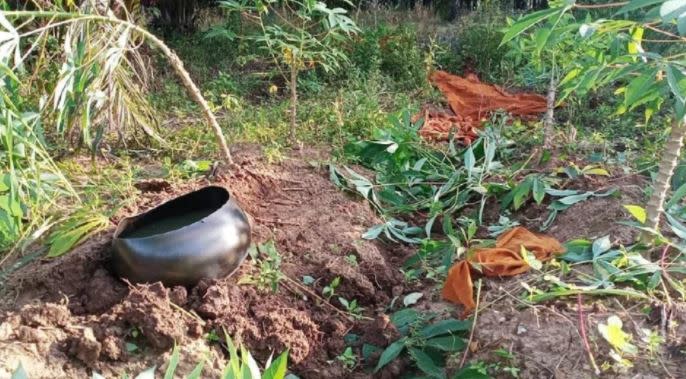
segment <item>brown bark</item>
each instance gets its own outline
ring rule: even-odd
[[[556,91],[557,85],[554,74],[552,72],[551,76],[548,90],[546,98],[546,112],[543,118],[544,134],[544,138],[543,145],[544,149],[548,150],[552,149],[553,145],[554,133],[554,112],[556,96]]]
[[[684,143],[684,138],[686,135],[686,123],[675,121],[672,125],[672,129],[668,140],[664,148],[658,170],[657,176],[655,180],[653,192],[647,204],[646,213],[647,213],[646,226],[651,229],[658,230],[659,226],[660,218],[668,191],[670,187],[670,181],[678,162],[681,149]]]

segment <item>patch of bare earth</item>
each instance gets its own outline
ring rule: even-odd
[[[686,355],[683,351],[686,344],[686,328],[682,325],[686,317],[686,309],[681,304],[669,310],[667,327],[661,331],[662,321],[659,316],[643,313],[641,308],[647,304],[617,297],[609,298],[582,296],[579,309],[577,296],[533,306],[526,305],[516,297],[521,291],[520,282],[531,279],[531,274],[507,280],[490,280],[485,283],[481,301],[486,306],[478,316],[468,362],[485,362],[503,367],[512,366],[519,368],[520,378],[544,378],[577,379],[595,377],[581,332],[581,319],[585,322],[585,331],[591,353],[602,372],[600,377],[611,378],[686,378]],[[599,333],[597,325],[606,322],[610,315],[616,315],[624,321],[623,329],[638,339],[643,335],[641,329],[649,329],[663,334],[666,340],[661,349],[653,354],[645,352],[627,357],[634,366],[623,371],[611,368],[615,362],[610,355],[611,347]],[[512,363],[494,353],[498,349],[503,349],[514,357]],[[660,305],[654,304],[654,313],[660,313]],[[499,377],[506,378],[510,376],[502,372]]]
[[[210,342],[205,336],[213,331],[221,338],[224,330],[248,347],[263,363],[270,354],[290,349],[290,368],[302,378],[343,378],[352,375],[336,358],[345,348],[344,336],[349,332],[374,331],[375,319],[389,303],[393,294],[403,294],[403,277],[398,269],[410,251],[404,248],[360,239],[361,233],[380,221],[367,204],[338,190],[330,183],[326,170],[303,159],[287,159],[277,166],[264,163],[258,149],[250,146],[236,149],[240,169],[213,178],[173,185],[158,181],[137,185],[142,192],[137,207],[121,213],[116,219],[146,210],[178,195],[213,182],[227,187],[250,217],[253,228],[253,240],[258,243],[274,240],[283,259],[282,272],[292,280],[283,281],[278,292],[261,291],[250,285],[237,284],[241,276],[256,273],[254,263],[248,259],[233,277],[203,281],[191,288],[165,288],[162,284],[130,285],[112,275],[108,269],[109,249],[113,227],[83,244],[67,255],[56,259],[41,259],[15,272],[9,279],[1,299],[0,334],[0,377],[7,377],[21,362],[32,378],[61,378],[86,377],[92,370],[111,377],[138,372],[155,364],[162,371],[175,342],[182,347],[181,375],[190,372],[195,364],[207,356],[213,363],[205,366],[204,377],[218,377],[226,356],[220,344]],[[352,321],[335,307],[341,307],[337,300],[325,305],[317,294],[335,277],[342,278],[336,296],[358,300],[369,320]],[[306,290],[297,284],[305,274],[318,279]],[[308,157],[315,160],[322,156],[318,151],[305,151]],[[352,264],[344,258],[355,255],[357,264]],[[353,375],[369,376],[361,372]]]
[[[347,347],[344,338],[349,332],[361,336],[353,347],[358,354],[362,342],[384,347],[399,337],[384,312],[393,298],[420,289],[425,295],[417,306],[423,310],[458,315],[461,310],[442,302],[433,285],[406,283],[399,269],[412,250],[404,246],[360,239],[361,233],[381,221],[366,203],[335,188],[328,179],[327,170],[313,162],[327,157],[319,151],[303,150],[304,159],[289,158],[277,165],[267,165],[256,148],[249,146],[234,149],[239,169],[213,177],[179,184],[152,181],[138,185],[141,192],[135,208],[123,210],[114,221],[145,210],[188,191],[212,183],[227,186],[251,219],[254,242],[274,241],[283,258],[282,271],[289,279],[282,281],[277,293],[238,283],[240,277],[258,273],[253,261],[247,260],[233,277],[202,281],[195,286],[166,288],[160,284],[130,285],[111,274],[108,265],[113,228],[92,238],[64,257],[37,260],[10,275],[0,298],[0,377],[8,377],[20,361],[32,378],[65,378],[86,377],[95,370],[109,378],[134,373],[155,365],[162,373],[175,343],[182,348],[178,374],[187,375],[198,362],[207,358],[203,377],[218,377],[227,357],[224,348],[206,335],[214,333],[221,337],[224,331],[246,345],[262,363],[272,354],[289,349],[291,370],[302,378],[372,378],[367,368],[374,358],[350,372],[336,358]],[[525,307],[516,300],[526,275],[505,280],[487,280],[481,303],[489,305],[480,312],[468,362],[494,362],[493,349],[501,348],[511,351],[522,378],[588,378],[593,373],[578,333],[578,313],[574,300]],[[592,199],[562,212],[549,232],[560,239],[609,234],[617,241],[629,243],[633,235],[613,223],[625,215],[622,204],[640,203],[642,183],[628,177],[613,183],[577,183],[582,188],[596,189],[616,184],[620,190],[619,197]],[[676,330],[666,346],[674,355],[662,355],[664,367],[645,357],[637,358],[629,377],[684,377],[684,330]],[[622,310],[588,298],[583,303],[591,347],[599,363],[609,361],[609,348],[597,334],[597,323]],[[328,303],[317,294],[337,276],[342,280],[335,295],[358,300],[367,318],[355,321],[343,315],[335,297]],[[528,205],[517,216],[522,224],[535,230],[545,218],[545,208]],[[623,319],[636,321],[626,326],[633,332],[641,325],[653,326],[661,323],[628,304]],[[402,357],[387,366],[378,376],[384,378],[396,378],[408,372],[408,358]],[[682,311],[673,311],[674,325],[686,325]],[[308,287],[300,282],[304,274],[317,279]],[[485,209],[497,219],[497,206]]]

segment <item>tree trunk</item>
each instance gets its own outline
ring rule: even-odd
[[[662,157],[659,166],[657,176],[655,180],[653,192],[647,204],[646,214],[647,212],[646,226],[651,229],[658,230],[660,218],[668,191],[670,187],[670,180],[678,163],[681,149],[684,143],[683,141],[686,134],[686,124],[682,121],[674,121],[672,125],[672,129],[668,140],[663,150]]]
[[[557,84],[555,78],[554,72],[551,72],[551,76],[548,90],[546,99],[547,109],[543,119],[544,133],[544,137],[543,146],[545,150],[549,150],[553,147],[554,127],[554,112],[556,96],[556,92]]]
[[[296,137],[297,115],[297,103],[298,99],[297,92],[297,78],[298,70],[296,64],[292,64],[290,68],[290,78],[291,102],[290,139],[292,144],[296,144]]]

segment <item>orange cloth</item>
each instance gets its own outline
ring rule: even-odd
[[[533,253],[539,261],[545,261],[551,259],[556,254],[564,252],[564,247],[554,238],[542,235],[535,234],[522,227],[516,227],[503,234],[497,239],[495,248],[477,249],[472,256],[455,264],[449,271],[448,277],[443,288],[442,295],[444,299],[464,305],[466,314],[470,312],[476,307],[473,297],[473,286],[471,274],[472,263],[477,264],[481,267],[482,274],[486,276],[512,276],[523,273],[529,270],[529,266],[521,255],[521,246]]]
[[[502,110],[521,118],[534,118],[546,111],[546,99],[542,95],[526,93],[513,94],[506,91],[499,86],[482,83],[474,74],[469,74],[465,77],[456,76],[443,71],[434,71],[429,77],[430,82],[442,92],[455,115],[447,115],[433,112],[425,115],[425,123],[420,133],[424,138],[432,140],[447,140],[451,132],[464,143],[469,144],[476,136],[476,130],[489,116],[491,112]]]

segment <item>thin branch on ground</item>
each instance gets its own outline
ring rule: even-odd
[[[582,302],[582,295],[578,293],[577,298],[578,307],[579,323],[579,331],[582,338],[583,345],[588,355],[591,364],[593,368],[596,375],[600,375],[601,372],[599,368],[596,363],[589,344],[587,336],[585,322],[585,318],[583,313]]]
[[[477,324],[479,311],[480,297],[482,285],[482,280],[479,278],[477,287],[476,304],[474,317],[468,341],[460,363],[459,368],[462,368],[464,365],[469,352],[470,346],[473,340],[474,334]]]

